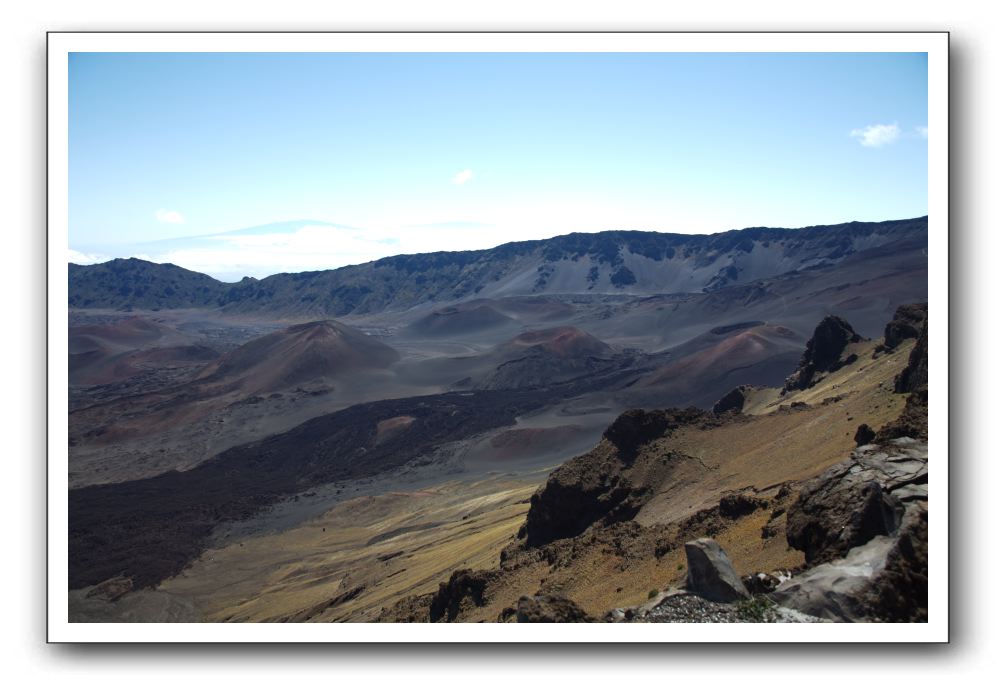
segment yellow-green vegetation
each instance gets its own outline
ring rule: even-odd
[[[369,621],[377,618],[381,610],[407,595],[431,592],[457,568],[496,568],[500,551],[520,527],[536,484],[504,479],[492,479],[473,483],[447,482],[427,490],[391,493],[348,500],[313,521],[280,533],[257,537],[217,549],[210,549],[180,575],[161,584],[161,591],[192,600],[208,621]]]
[[[775,604],[776,603],[764,596],[755,596],[748,599],[740,601],[737,605],[737,613],[742,620],[750,622],[770,622]]]

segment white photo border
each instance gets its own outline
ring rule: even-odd
[[[47,88],[48,233],[47,504],[48,579],[47,608],[48,642],[86,643],[267,643],[342,642],[346,643],[499,642],[598,643],[633,642],[706,642],[745,643],[778,642],[807,643],[839,642],[858,643],[949,642],[949,498],[948,355],[949,109],[948,32],[447,32],[52,32],[48,34]],[[68,619],[68,433],[68,304],[68,54],[75,52],[773,52],[919,52],[928,54],[928,251],[928,299],[931,309],[931,344],[935,357],[931,362],[932,519],[930,525],[929,622],[918,624],[783,624],[775,634],[765,624],[669,624],[665,631],[659,624],[199,624],[70,623]]]

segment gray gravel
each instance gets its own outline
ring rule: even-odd
[[[633,622],[662,623],[788,623],[819,622],[819,619],[796,612],[788,611],[773,605],[764,609],[762,600],[754,601],[753,606],[742,603],[723,603],[713,602],[696,595],[685,593],[678,593],[665,598],[655,607],[646,612],[643,616],[636,616],[629,620]]]

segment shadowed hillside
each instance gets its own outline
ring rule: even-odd
[[[427,302],[454,302],[471,298],[558,293],[604,293],[631,294],[709,292],[783,273],[837,264],[863,251],[910,240],[927,244],[925,218],[877,223],[852,223],[796,229],[754,228],[711,235],[688,235],[622,231],[565,235],[546,240],[509,243],[489,250],[402,255],[333,270],[274,275],[261,280],[250,279],[228,284],[170,265],[157,265],[133,259],[69,268],[69,306],[77,308],[142,308],[221,307],[230,311],[301,317],[327,317],[408,308]],[[490,313],[469,322],[502,320]]]

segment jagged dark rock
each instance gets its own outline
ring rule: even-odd
[[[702,538],[685,543],[685,550],[688,568],[687,579],[687,587],[689,591],[710,600],[718,602],[732,602],[749,597],[748,592],[725,552],[712,538]]]
[[[878,536],[863,545],[852,548],[845,557],[818,565],[782,584],[769,596],[781,605],[809,615],[840,622],[867,621],[911,622],[927,620],[927,509],[925,503],[915,503],[909,507],[896,536]]]
[[[875,440],[876,436],[876,432],[867,424],[861,424],[856,431],[854,438],[855,443],[859,446],[868,444]]]
[[[797,370],[785,380],[784,391],[805,389],[813,385],[818,372],[833,372],[850,361],[840,359],[844,351],[849,344],[863,341],[862,337],[856,333],[847,321],[839,317],[831,315],[826,317],[817,325],[812,337],[807,343],[806,348]]]
[[[876,536],[890,534],[896,530],[903,509],[897,501],[882,490],[882,486],[873,480],[859,483],[845,480],[842,486],[826,483],[804,488],[797,504],[788,514],[786,534],[790,545],[804,552],[808,564],[815,564],[843,556],[851,548],[866,543]]]
[[[897,419],[885,425],[878,433],[879,439],[892,439],[906,437],[927,441],[928,435],[928,345],[927,340],[928,336],[926,304],[923,308],[924,313],[923,322],[916,343],[910,353],[908,364],[895,380],[895,389],[897,393],[909,393],[903,411]]]
[[[925,502],[916,504],[909,508],[898,536],[886,559],[884,567],[873,583],[868,584],[860,598],[868,613],[880,621],[897,622],[925,622],[928,617],[927,575],[928,571],[928,510]]]
[[[740,385],[729,392],[713,405],[712,410],[714,414],[719,415],[730,411],[737,412],[742,412],[748,394],[753,388],[749,385]]]
[[[517,603],[516,617],[519,623],[587,623],[596,621],[573,602],[561,596],[553,595],[539,595],[535,596],[522,596]]]
[[[869,542],[851,549],[845,557],[819,564],[785,582],[767,596],[781,606],[834,622],[854,622],[866,619],[870,612],[860,598],[870,579],[874,578],[881,570],[892,546],[894,539],[884,536],[877,536]]]
[[[453,622],[468,604],[479,607],[484,605],[484,593],[488,583],[492,580],[494,573],[484,572],[466,569],[462,569],[453,572],[449,580],[440,584],[439,589],[433,596],[429,606],[429,618],[431,622],[446,621]]]
[[[904,510],[900,497],[891,493],[899,487],[927,483],[926,445],[911,443],[865,446],[852,452],[851,459],[833,466],[802,487],[797,502],[788,510],[786,534],[789,545],[805,553],[807,563],[811,565],[826,562],[844,556],[851,549],[871,541],[877,535],[894,535],[900,524]]]
[[[917,339],[924,328],[927,316],[927,303],[917,303],[899,306],[895,312],[893,320],[886,325],[884,333],[884,344],[887,349],[894,349],[906,339]]]
[[[763,508],[768,504],[765,501],[743,493],[738,493],[731,495],[727,495],[721,498],[719,506],[720,515],[726,518],[735,519],[754,512],[759,508]]]
[[[883,426],[876,435],[879,440],[886,440],[906,437],[924,441],[928,439],[928,391],[924,389],[913,393],[908,396],[903,410],[897,419]]]
[[[782,580],[777,576],[760,572],[742,577],[741,580],[748,592],[752,595],[762,595],[770,593],[777,589]]]
[[[704,410],[688,408],[660,410],[630,410],[620,415],[604,434],[604,441],[589,453],[573,458],[551,473],[546,484],[531,497],[526,521],[519,534],[528,548],[538,547],[560,539],[577,536],[597,522],[608,524],[629,520],[635,516],[650,492],[646,485],[635,486],[625,472],[638,457],[641,447],[652,441],[665,437],[673,430],[685,425],[715,422],[715,418]],[[688,458],[665,452],[656,463],[656,470],[665,471]]]
[[[634,516],[638,506],[625,503],[634,491],[630,481],[612,472],[596,473],[583,470],[575,471],[577,467],[565,465],[550,475],[547,483],[531,497],[529,510],[523,532],[528,547],[540,546],[556,540],[576,536],[597,521],[611,514],[618,520]]]
[[[927,620],[927,445],[906,438],[854,450],[851,461],[836,465],[822,475],[817,490],[808,494],[838,495],[839,502],[825,513],[821,528],[831,534],[840,528],[842,536],[828,538],[830,545],[820,550],[813,560],[827,560],[780,585],[770,596],[781,605],[811,615],[835,621],[871,621],[910,622]],[[896,528],[879,527],[888,530],[850,548],[840,545],[849,538],[857,543],[866,536],[854,537],[853,523],[839,521],[826,515],[844,508],[861,485],[873,485],[889,498],[880,500],[880,504],[892,503],[897,509],[886,514],[890,519],[897,511],[901,517]],[[841,557],[825,555],[831,549],[839,553]],[[811,513],[795,523],[811,517]]]
[[[925,317],[922,330],[913,349],[910,354],[908,364],[895,380],[895,392],[900,393],[914,392],[927,389],[928,383],[928,371],[927,342],[928,332],[927,321]]]
[[[663,436],[670,430],[700,421],[708,413],[696,408],[671,408],[664,410],[650,410],[636,409],[625,411],[612,423],[604,433],[604,437],[617,447],[624,458],[630,458],[640,446]]]

